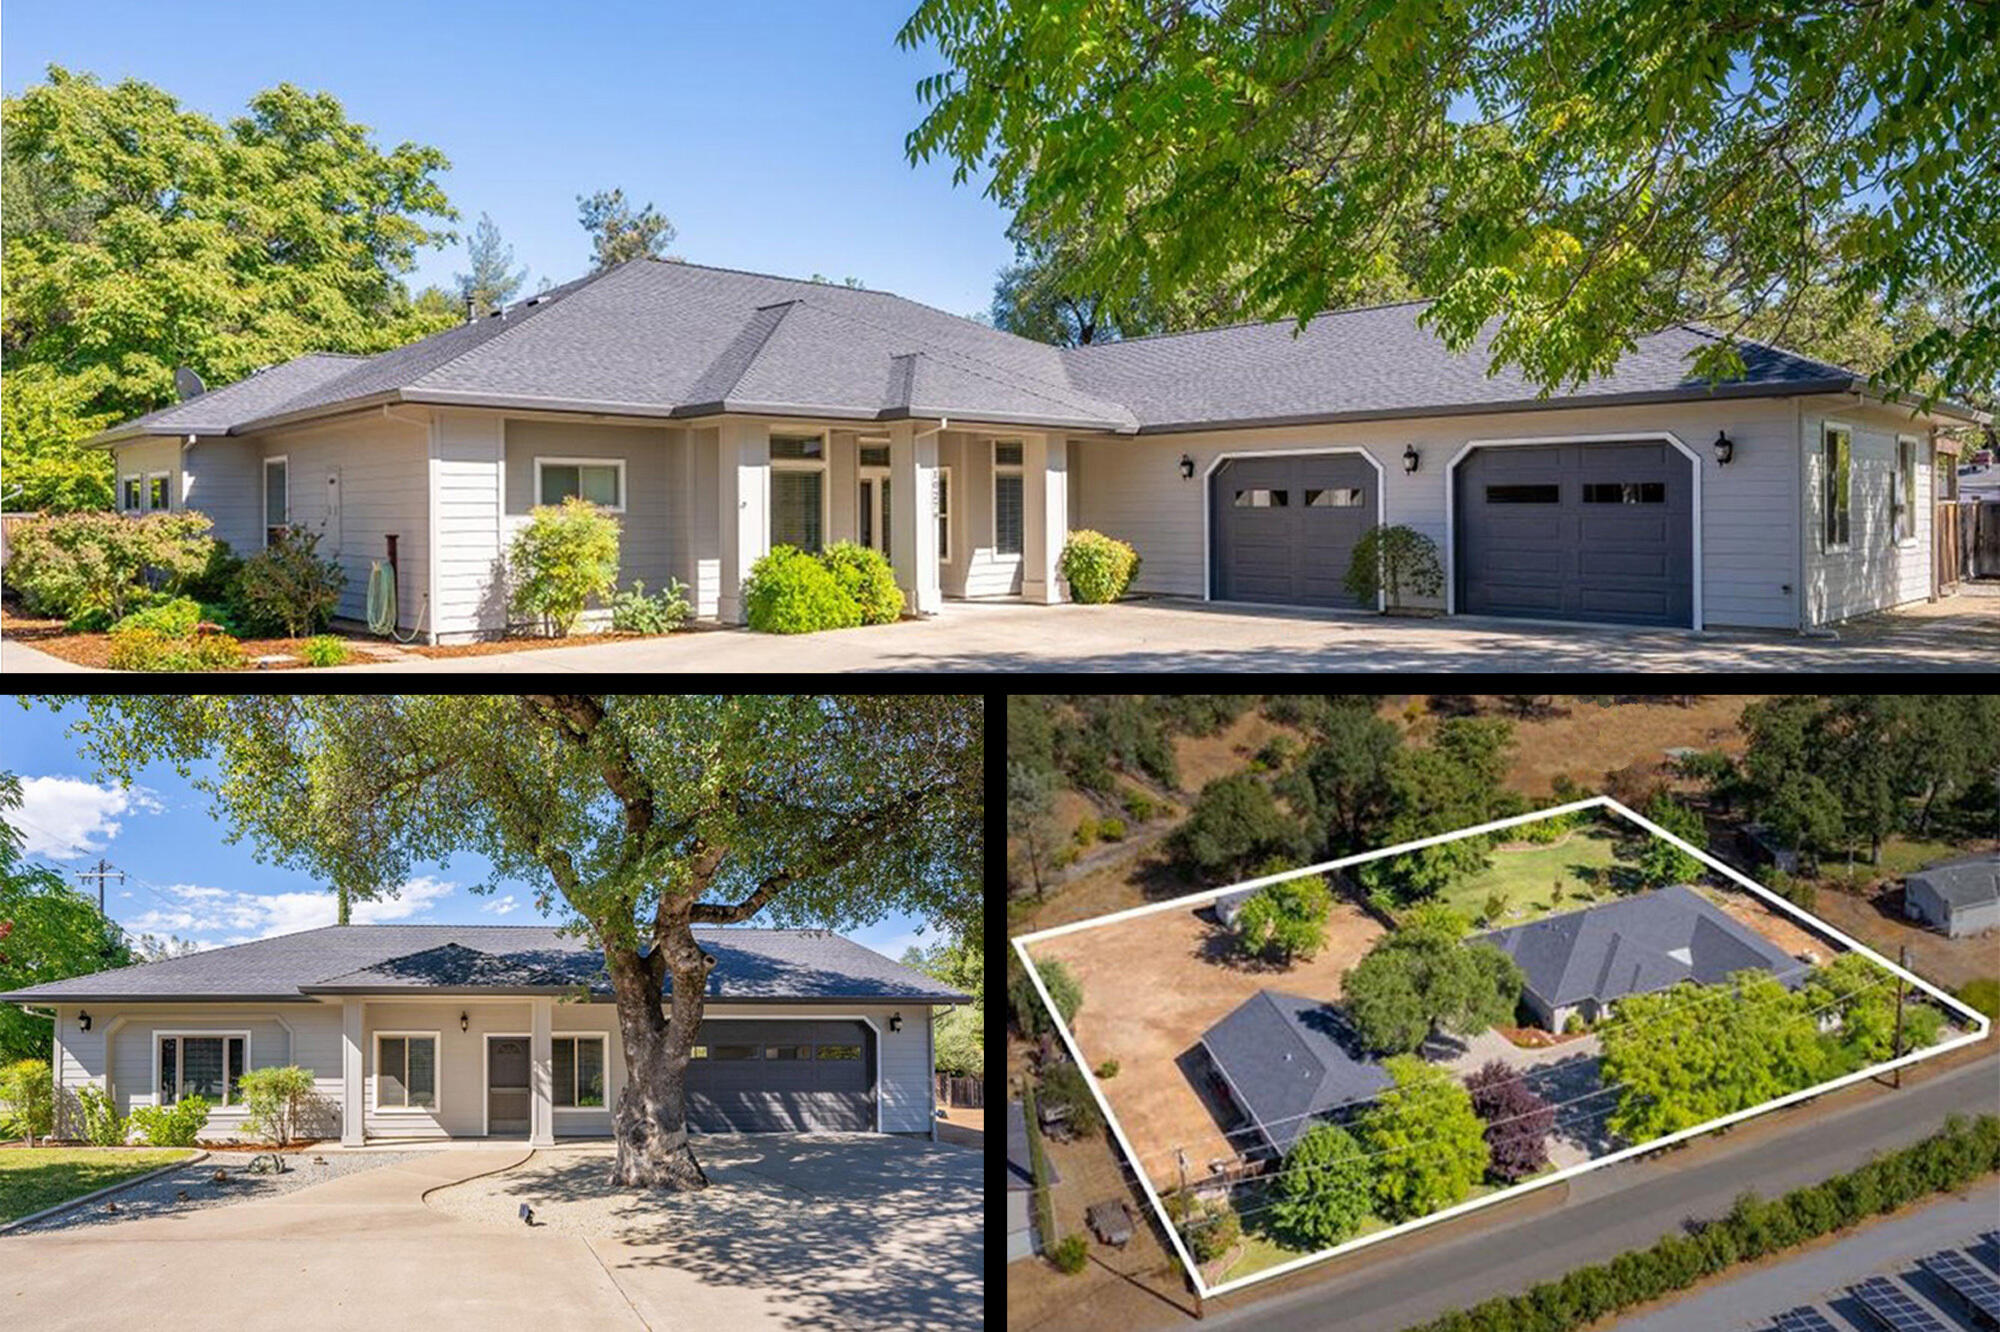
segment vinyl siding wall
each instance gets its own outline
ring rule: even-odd
[[[179,471],[180,441],[176,438],[152,438],[145,441],[119,446],[115,450],[114,507],[123,509],[123,484],[126,478],[140,479],[139,514],[149,512],[147,474],[166,472],[169,478],[169,511],[184,509]]]
[[[501,476],[504,453],[503,418],[497,414],[434,408],[428,448],[429,488],[434,506],[431,522],[438,548],[432,603],[435,630],[441,641],[460,642],[497,633],[506,623],[506,594],[501,527]]]
[[[1830,622],[1929,596],[1933,472],[1928,463],[1933,453],[1928,429],[1903,412],[1875,407],[1858,409],[1821,401],[1803,403],[1800,444],[1806,481],[1804,542],[1811,623]],[[1849,541],[1845,549],[1826,549],[1823,532],[1825,463],[1822,428],[1829,423],[1851,427]],[[1916,438],[1916,540],[1901,546],[1896,542],[1891,507],[1898,435]]]
[[[1022,558],[1019,554],[1001,555],[995,551],[993,436],[957,434],[958,451],[953,480],[960,493],[957,498],[959,531],[954,537],[955,557],[952,572],[957,581],[957,591],[947,588],[951,594],[971,598],[1018,595],[1021,591]],[[1071,528],[1089,525],[1078,522],[1072,511]]]
[[[227,542],[241,556],[262,548],[261,448],[254,439],[227,437],[202,437],[183,454],[183,489],[181,507],[207,515],[213,522],[213,535]]]

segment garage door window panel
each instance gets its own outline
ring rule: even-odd
[[[1238,508],[1254,508],[1263,509],[1288,507],[1288,495],[1285,489],[1258,488],[1240,489],[1235,492],[1234,506]]]
[[[1664,504],[1666,500],[1666,485],[1662,482],[1612,482],[1608,483],[1584,483],[1582,498],[1585,503],[1600,504]]]
[[[1337,508],[1360,507],[1364,501],[1361,488],[1345,487],[1341,488],[1306,488],[1304,492],[1304,503],[1306,508]]]
[[[1488,485],[1485,489],[1485,501],[1490,504],[1555,504],[1559,502],[1560,487],[1556,484],[1504,484],[1500,485]]]

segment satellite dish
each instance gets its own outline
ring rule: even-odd
[[[182,366],[174,370],[174,380],[178,398],[184,401],[200,396],[205,390],[205,384],[199,375],[190,368]]]

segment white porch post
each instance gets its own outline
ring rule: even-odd
[[[1067,437],[1026,435],[1023,441],[1023,536],[1022,595],[1026,601],[1051,604],[1065,600],[1057,564],[1068,534],[1067,511]]]
[[[891,561],[898,585],[904,590],[906,609],[922,615],[934,615],[942,608],[938,577],[935,491],[938,461],[938,429],[919,429],[919,422],[901,421],[890,424],[891,536]]]
[[[725,623],[743,623],[745,615],[741,586],[755,561],[768,551],[769,426],[758,422],[724,421],[718,428],[718,484],[717,531],[720,548],[718,618]]]
[[[531,1048],[531,1147],[553,1147],[552,1064],[552,1015],[553,999],[537,998],[532,1001]]]
[[[361,1146],[364,1141],[363,1052],[362,1048],[364,1001],[356,996],[342,999],[343,1055],[342,1146]]]

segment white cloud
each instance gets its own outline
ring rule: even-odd
[[[402,920],[423,912],[456,890],[456,883],[421,876],[402,885],[396,897],[354,903],[351,916],[354,923],[361,924],[381,923]]]
[[[193,884],[172,884],[158,890],[159,904],[125,923],[134,931],[178,934],[195,940],[206,947],[242,942],[334,924],[337,918],[337,901],[331,890],[259,894]],[[354,903],[350,916],[356,924],[368,924],[407,919],[424,913],[456,890],[456,884],[423,876],[402,885],[398,897]]]
[[[103,787],[75,777],[28,777],[21,782],[22,800],[18,817],[26,853],[64,859],[100,854],[122,826],[122,816],[132,812],[160,813],[165,806],[146,788]]]
[[[513,894],[506,894],[495,898],[491,898],[481,904],[480,909],[485,912],[498,915],[504,915],[514,911],[519,904]]]

